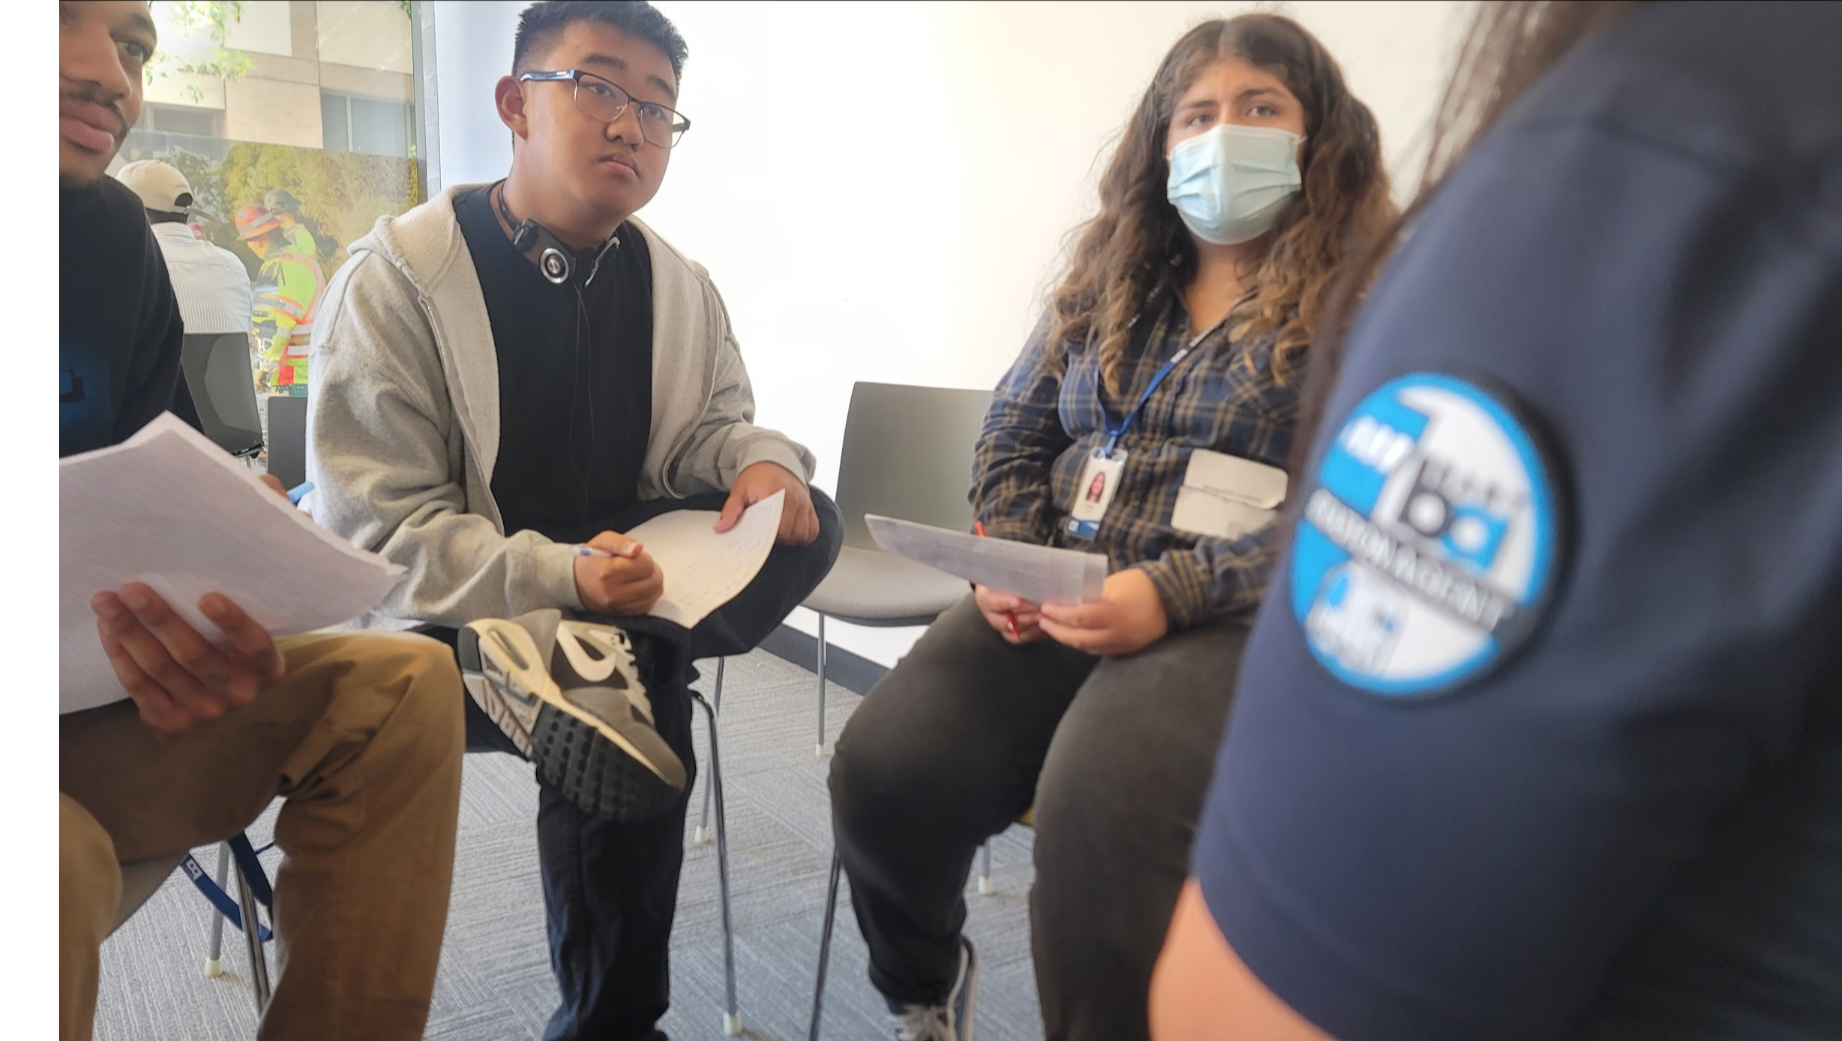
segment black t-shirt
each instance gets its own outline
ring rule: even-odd
[[[153,238],[140,199],[111,177],[93,187],[60,191],[59,457],[120,443],[169,407],[189,419],[189,398],[175,405],[183,334],[180,314],[161,254]]]
[[[1254,631],[1194,858],[1205,899],[1228,941],[1271,992],[1341,1041],[1631,1041],[1831,1041],[1842,1036],[1842,60],[1842,4],[1662,3],[1630,14],[1563,62],[1465,160],[1383,272],[1358,320],[1301,488],[1301,517]]]
[[[637,501],[639,479],[649,440],[652,373],[652,285],[650,255],[643,234],[629,222],[618,233],[620,245],[606,256],[590,282],[591,256],[579,257],[571,283],[559,286],[546,280],[531,261],[516,251],[495,217],[489,189],[478,188],[457,195],[455,210],[481,283],[498,359],[500,439],[491,485],[507,534],[531,529],[556,542],[582,542],[611,527],[613,517]]]

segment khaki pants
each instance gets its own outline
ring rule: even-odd
[[[337,635],[283,640],[287,674],[247,707],[181,735],[167,736],[143,724],[130,701],[60,718],[60,1038],[83,1041],[91,1036],[98,982],[99,948],[119,908],[120,863],[176,853],[225,839],[251,824],[277,795],[286,798],[274,835],[284,855],[275,881],[279,976],[258,1038],[380,1041],[421,1038],[431,998],[451,887],[464,735],[464,696],[450,650],[435,641],[409,636]]]

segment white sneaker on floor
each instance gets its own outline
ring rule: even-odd
[[[891,1019],[897,1041],[974,1041],[974,1004],[976,996],[978,967],[976,953],[970,941],[962,936],[960,966],[953,985],[943,1003],[932,1005],[891,1005]]]

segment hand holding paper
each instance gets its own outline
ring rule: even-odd
[[[864,517],[873,537],[881,547],[969,581],[1009,593],[1036,604],[1078,604],[1102,598],[1107,577],[1108,561],[1104,555],[978,536],[876,515]]]
[[[777,538],[779,544],[793,546],[808,545],[815,541],[819,533],[819,521],[806,483],[791,471],[776,463],[763,462],[754,464],[741,471],[720,515],[716,519],[714,530],[720,534],[729,532],[739,523],[745,510],[778,495],[783,495]]]
[[[271,636],[228,598],[214,592],[201,598],[198,605],[229,645],[216,647],[178,616],[153,590],[141,583],[130,583],[118,592],[99,592],[90,602],[96,614],[101,645],[123,690],[135,701],[143,722],[172,735],[251,703],[262,688],[282,677],[284,661]]]
[[[1169,630],[1169,617],[1160,595],[1148,575],[1142,570],[1129,568],[1106,577],[1103,597],[1093,602],[1079,605],[1048,605],[1043,608],[1040,623],[1043,632],[1063,645],[1099,656],[1121,656],[1135,653],[1162,638]]]
[[[975,602],[988,623],[1009,642],[1020,645],[1036,642],[1047,637],[1041,626],[1041,607],[1009,593],[993,589],[984,585],[974,585]]]
[[[176,706],[198,705],[201,689],[223,693],[247,681],[230,664],[233,651],[257,677],[270,674],[268,652],[257,639],[301,633],[343,622],[374,607],[401,578],[402,570],[323,531],[225,452],[172,415],[165,413],[121,445],[66,458],[60,462],[60,711],[70,713],[127,697],[124,652],[144,675],[157,676]],[[135,621],[108,646],[100,637],[97,610],[138,585],[160,601],[149,616],[127,604]],[[205,610],[221,600],[248,622],[213,620]],[[135,631],[138,627],[159,644],[164,658]],[[177,665],[197,686],[178,678]]]
[[[715,523],[719,515],[713,511],[679,511],[663,514],[630,530],[626,537],[643,544],[663,576],[662,594],[646,613],[691,628],[744,590],[766,563],[781,527],[785,493],[777,492],[743,511],[733,526],[717,532]]]

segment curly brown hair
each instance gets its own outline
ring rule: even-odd
[[[1290,18],[1266,12],[1201,23],[1182,36],[1166,55],[1125,128],[1100,184],[1100,213],[1076,229],[1066,273],[1051,296],[1051,345],[1098,345],[1103,379],[1110,392],[1119,392],[1130,325],[1167,272],[1181,286],[1195,276],[1198,260],[1193,241],[1167,196],[1166,134],[1176,103],[1203,70],[1222,59],[1239,59],[1273,74],[1301,102],[1306,114],[1301,190],[1286,207],[1246,276],[1255,288],[1231,312],[1233,337],[1275,334],[1274,374],[1283,383],[1298,371],[1316,329],[1332,277],[1344,259],[1392,224],[1396,215],[1381,154],[1378,125],[1369,109],[1350,92],[1337,62],[1314,36]]]

